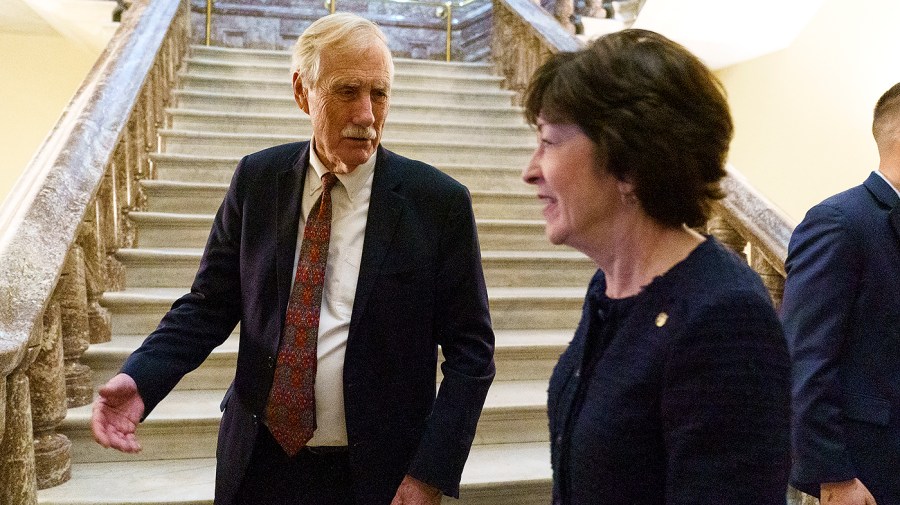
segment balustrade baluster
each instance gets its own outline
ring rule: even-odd
[[[97,232],[96,213],[88,213],[89,217],[82,223],[79,232],[78,243],[84,252],[85,262],[85,274],[89,327],[89,342],[93,344],[111,341],[110,318],[109,312],[99,304],[99,300],[106,289],[105,254],[101,238]]]
[[[34,453],[31,404],[28,378],[26,371],[38,354],[38,346],[34,345],[27,348],[19,367],[6,378],[5,385],[6,392],[4,430],[0,446],[0,504],[35,505],[37,501],[36,492],[37,488]],[[36,324],[34,330],[40,335],[41,329],[40,324]],[[29,342],[36,339],[30,337]]]
[[[769,262],[758,248],[752,246],[751,251],[751,266],[760,276],[772,299],[774,305],[776,309],[780,308],[783,297],[785,277],[773,266]]]
[[[64,352],[64,361],[67,401],[70,408],[89,404],[92,400],[92,383],[91,370],[78,361],[90,344],[87,293],[85,278],[84,253],[81,247],[75,243],[68,253],[57,287],[61,312]]]
[[[38,489],[44,489],[58,485],[69,480],[71,473],[71,443],[67,437],[55,432],[66,416],[66,386],[63,377],[63,351],[61,321],[61,311],[59,303],[54,298],[48,306],[43,317],[43,338],[37,358],[28,371],[30,386],[36,477]]]
[[[745,251],[748,241],[732,226],[721,215],[715,214],[709,220],[707,224],[707,232],[747,261],[747,257]]]

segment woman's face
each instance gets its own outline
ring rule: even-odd
[[[565,244],[587,253],[609,232],[622,204],[620,187],[624,184],[599,165],[595,144],[574,124],[549,123],[539,116],[537,121],[539,145],[523,174],[524,182],[536,185],[538,198],[544,203],[543,215],[546,221],[545,233],[553,244]]]

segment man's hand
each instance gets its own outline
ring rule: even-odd
[[[859,479],[854,479],[846,481],[825,483],[820,484],[820,500],[821,505],[876,505],[875,499]]]
[[[442,494],[440,490],[410,476],[406,475],[399,487],[391,505],[440,505]]]
[[[126,453],[137,453],[142,449],[135,437],[135,431],[145,408],[144,403],[139,394],[135,381],[128,375],[120,373],[112,378],[99,391],[99,395],[93,404],[91,426],[94,438],[101,446],[108,448],[113,448]]]

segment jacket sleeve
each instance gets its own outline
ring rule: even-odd
[[[858,254],[854,250],[854,242],[844,215],[833,206],[819,205],[809,211],[802,223],[797,227],[791,239],[786,265],[787,274],[782,311],[785,332],[792,360],[793,424],[792,428],[794,465],[792,481],[798,488],[817,491],[820,483],[847,480],[856,475],[847,450],[842,417],[841,392],[839,380],[839,358],[848,334],[848,318],[857,293],[859,274]]]
[[[240,179],[245,159],[239,164],[224,200],[216,215],[191,291],[175,301],[156,329],[126,361],[121,371],[134,379],[145,405],[144,418],[171,391],[184,375],[197,368],[215,348],[226,340],[240,319],[240,266],[239,257],[242,215],[240,200]]]
[[[731,503],[784,504],[789,470],[789,360],[780,324],[769,300],[758,293],[746,292],[710,303],[689,321],[684,331],[673,343],[665,366],[661,400],[661,412],[666,458],[666,504],[711,504]]]
[[[408,472],[411,476],[440,489],[448,496],[458,497],[462,470],[469,453],[486,395],[495,373],[493,357],[494,341],[472,205],[468,192],[464,190],[457,191],[442,227],[441,260],[436,278],[437,307],[443,307],[436,315],[434,331],[444,357],[441,367],[443,378],[423,435]]]

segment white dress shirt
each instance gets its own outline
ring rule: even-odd
[[[359,273],[376,157],[374,153],[369,160],[348,174],[335,174],[339,182],[332,188],[332,223],[321,305],[317,347],[317,368],[315,390],[317,428],[307,446],[347,446],[347,439],[343,389],[343,372],[345,351]],[[321,176],[327,171],[310,144],[310,166],[306,173],[293,272],[296,271],[307,216],[322,190]]]

